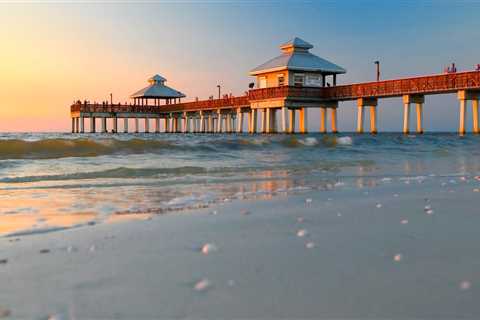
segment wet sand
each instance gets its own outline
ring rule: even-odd
[[[402,179],[382,180],[374,187],[359,187],[354,184],[340,185],[332,190],[309,190],[288,194],[281,193],[269,200],[236,200],[207,208],[154,216],[112,224],[104,223],[56,232],[0,239],[0,259],[8,259],[0,265],[0,313],[15,319],[44,319],[54,315],[62,319],[252,318],[356,318],[422,319],[453,318],[479,319],[480,315],[480,253],[477,248],[480,241],[479,182],[472,177],[462,178],[429,177],[407,181]]]

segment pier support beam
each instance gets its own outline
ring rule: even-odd
[[[478,106],[478,101],[480,98],[480,90],[460,90],[457,95],[460,103],[459,118],[459,128],[458,132],[462,135],[466,133],[466,128],[467,104],[468,100],[472,101],[472,115],[473,133],[479,133]]]
[[[282,133],[287,133],[287,109],[286,107],[282,107],[281,110],[281,127]]]
[[[228,133],[232,133],[232,116],[230,112],[228,114],[227,112],[226,119],[226,132]]]
[[[139,133],[139,119],[137,118],[135,118],[135,131],[134,131],[135,133]]]
[[[266,131],[266,109],[261,109],[261,122],[260,131],[261,133],[265,133]]]
[[[124,118],[123,121],[124,119],[124,133],[128,133],[128,118]]]
[[[330,107],[331,113],[331,132],[335,134],[338,133],[337,122],[337,107],[332,107],[331,109]]]
[[[187,133],[188,117],[188,116],[186,112],[184,112],[182,118],[181,117],[182,123],[182,133]]]
[[[295,133],[295,120],[296,110],[294,109],[289,109],[289,124],[288,133],[291,133],[289,134]]]
[[[160,118],[155,118],[155,133],[160,133]]]
[[[370,131],[373,135],[377,133],[377,114],[376,109],[378,101],[374,98],[358,98],[357,101],[358,114],[357,117],[357,133],[363,133],[364,127],[364,107],[370,107]]]
[[[91,133],[95,133],[96,131],[96,121],[95,117],[91,117],[90,120],[90,131]]]
[[[272,118],[271,114],[272,110],[271,108],[266,108],[265,117],[265,133],[271,133],[271,122]]]
[[[79,133],[80,129],[79,131],[79,120],[80,118],[78,117],[76,118],[75,119],[75,132],[78,133]]]
[[[327,108],[323,107],[321,107],[320,110],[320,133],[326,133],[327,131],[326,127],[327,119]]]
[[[85,120],[84,117],[80,117],[80,133],[84,133],[85,132],[84,127],[85,126],[84,121]]]
[[[220,110],[217,111],[218,118],[217,127],[217,131],[218,133],[222,133],[222,126],[223,122],[222,115]]]
[[[107,119],[106,117],[102,117],[101,120],[101,131],[102,133],[106,133],[107,131]]]
[[[419,134],[423,133],[423,105],[425,100],[423,95],[404,95],[403,98],[404,109],[403,120],[403,127],[402,132],[407,135],[410,131],[410,105],[415,102],[416,105],[416,111],[417,121],[416,132]]]
[[[204,133],[205,131],[205,119],[204,112],[202,111],[199,112],[200,116],[200,124],[199,131],[200,133]]]
[[[257,132],[257,118],[258,110],[256,109],[251,109],[250,118],[250,128],[249,133],[253,133],[252,134]]]
[[[305,134],[308,132],[308,123],[307,108],[300,108],[300,125],[299,127],[300,133]]]
[[[118,124],[117,117],[114,117],[112,118],[113,122],[113,131],[114,133],[118,133]]]
[[[243,131],[243,114],[241,108],[238,108],[237,111],[237,125],[236,132],[238,133],[242,133]]]
[[[479,116],[478,111],[479,101],[478,99],[474,99],[473,101],[472,99],[472,114],[473,120],[472,118],[473,128],[473,133],[477,134],[480,133],[479,128]]]
[[[75,122],[75,118],[73,117],[71,118],[72,122],[72,126],[71,131],[73,133],[75,133],[75,127],[76,123]]]

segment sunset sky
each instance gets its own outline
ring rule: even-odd
[[[147,78],[157,73],[168,79],[167,84],[187,94],[187,99],[206,98],[215,93],[217,83],[221,84],[225,93],[242,94],[252,80],[247,71],[280,53],[278,45],[296,36],[314,44],[312,52],[347,69],[349,73],[339,78],[339,84],[373,80],[375,75],[374,60],[381,60],[383,79],[414,75],[440,73],[447,64],[456,61],[459,71],[470,70],[480,61],[479,20],[480,1],[440,1],[386,1],[238,2],[232,1],[184,2],[80,4],[0,4],[0,131],[70,131],[69,105],[76,99],[106,100],[112,92],[115,101],[126,102],[131,93],[145,86]],[[427,97],[425,108],[425,130],[454,130],[457,125],[458,101],[452,96]],[[401,130],[401,99],[390,99],[380,101],[379,130]],[[339,128],[344,131],[354,131],[354,103],[343,103],[339,113]],[[318,129],[317,118],[314,114],[309,118],[311,130]]]

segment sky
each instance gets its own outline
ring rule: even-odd
[[[314,44],[311,52],[347,69],[347,74],[339,76],[338,84],[375,80],[374,60],[381,60],[382,79],[441,73],[446,65],[455,62],[459,71],[470,70],[480,61],[480,18],[480,1],[392,1],[340,1],[191,1],[130,3],[126,2],[60,2],[0,3],[0,131],[70,131],[69,106],[77,99],[95,101],[108,100],[111,92],[116,102],[127,102],[129,95],[147,85],[146,80],[157,73],[168,79],[167,84],[187,94],[186,100],[205,99],[216,93],[217,84],[222,85],[222,92],[241,96],[253,79],[248,74],[249,70],[279,54],[279,45],[296,36]],[[458,124],[458,102],[454,94],[426,97],[424,112],[424,126],[427,131],[454,131]],[[402,123],[402,101],[398,98],[380,100],[378,112],[378,131],[400,131]],[[338,119],[340,131],[353,131],[355,127],[355,102],[345,102],[340,105]],[[309,130],[319,130],[319,117],[317,111],[309,113]]]

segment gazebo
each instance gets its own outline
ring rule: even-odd
[[[186,95],[180,92],[165,85],[166,79],[158,74],[147,80],[151,84],[146,87],[131,95],[130,98],[134,99],[134,105],[149,105],[149,101],[153,100],[155,106],[161,106],[161,100],[165,100],[165,104],[176,103],[178,98],[179,103],[181,98],[186,97]]]

